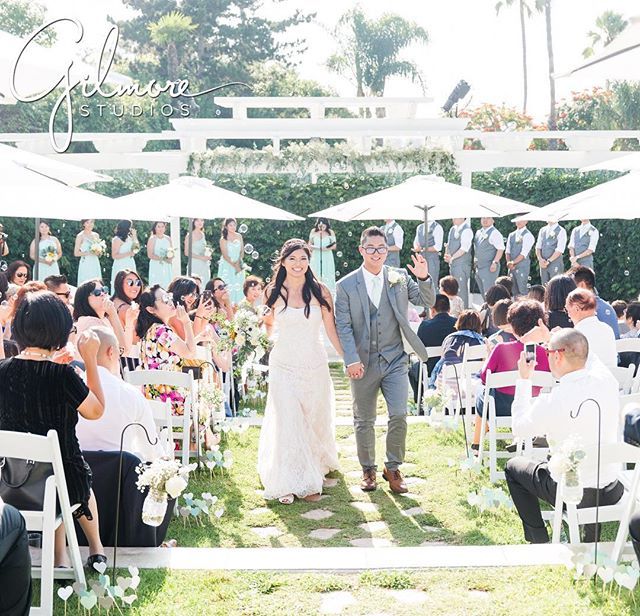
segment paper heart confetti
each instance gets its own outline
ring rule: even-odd
[[[86,591],[86,585],[82,583],[78,582],[73,582],[72,587],[75,593],[79,595]]]
[[[111,591],[114,597],[118,597],[121,598],[124,596],[124,592],[125,592],[121,587],[116,585],[116,586],[111,587]]]
[[[125,578],[121,576],[117,578],[117,586],[119,586],[123,591],[128,590],[126,589],[130,587],[131,579],[132,578]]]
[[[633,590],[637,583],[638,578],[628,574],[625,570],[625,572],[617,571],[614,575],[614,580],[621,586],[629,590]]]
[[[71,586],[65,586],[67,587],[62,587],[58,589],[57,594],[59,598],[65,602],[70,598],[74,591],[73,587]]]
[[[98,573],[102,575],[106,571],[107,567],[107,563],[105,562],[95,562],[97,563],[93,563],[93,567]]]
[[[133,594],[134,595],[123,596],[122,599],[123,602],[130,606],[131,605],[136,601],[137,597],[137,595]]]
[[[583,575],[588,578],[589,578],[593,577],[596,573],[598,569],[597,565],[594,563],[589,563],[583,566]]]
[[[110,582],[110,577],[107,575],[100,575],[98,579],[101,586],[105,588],[109,586]]]
[[[97,604],[98,600],[96,594],[92,592],[88,593],[80,598],[80,604],[87,610],[91,610]]]
[[[139,570],[137,567],[133,566],[129,566],[128,569],[130,575],[134,577],[139,575]]]
[[[602,566],[597,569],[597,574],[600,579],[606,584],[611,582],[614,578],[614,569],[610,567],[606,566]]]
[[[100,608],[104,609],[109,610],[114,607],[115,603],[114,599],[111,596],[107,595],[99,598],[98,601]]]
[[[130,587],[132,590],[136,590],[139,585],[141,580],[140,576],[136,575],[130,579]]]

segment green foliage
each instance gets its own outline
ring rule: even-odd
[[[623,15],[611,10],[608,10],[596,18],[596,30],[590,30],[587,35],[591,44],[583,51],[583,58],[589,58],[594,54],[597,46],[605,46],[612,42],[628,25],[628,21],[624,19]]]
[[[38,3],[25,0],[0,0],[0,24],[2,24],[2,30],[9,33],[22,38],[34,32],[38,27],[42,26],[45,22],[46,11],[45,7]],[[39,35],[35,40],[39,45],[46,46],[50,46],[56,41],[56,35],[55,31],[48,29],[47,31]]]
[[[393,571],[366,571],[361,574],[359,580],[361,585],[366,586],[371,586],[395,590],[403,590],[415,587],[415,582],[411,573],[403,571]]]
[[[395,76],[405,77],[419,83],[424,90],[422,75],[414,62],[402,59],[399,55],[404,49],[414,43],[428,43],[429,39],[427,31],[413,22],[405,19],[398,15],[386,13],[377,19],[368,19],[360,5],[341,16],[335,31],[335,37],[339,47],[339,51],[330,56],[326,63],[329,69],[340,74],[349,74],[353,79],[357,89],[357,95],[383,96],[387,78]]]

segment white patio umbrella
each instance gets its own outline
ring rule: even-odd
[[[640,80],[640,16],[630,17],[628,26],[614,40],[592,56],[568,71],[554,75],[555,78],[562,78],[578,76],[583,76],[598,80]]]
[[[15,75],[15,82],[17,93],[21,96],[31,96],[47,90],[65,75],[65,67],[69,66],[69,61],[73,59],[73,65],[70,73],[72,81],[96,74],[96,69],[71,56],[63,49],[63,45],[57,44],[50,48],[47,48],[32,42],[20,58]],[[18,102],[11,88],[14,70],[18,56],[25,45],[28,37],[22,38],[12,35],[4,31],[0,31],[0,104],[14,104]],[[131,78],[110,71],[106,79],[106,83],[121,85],[128,85],[132,83]],[[67,20],[66,22],[78,33],[82,31],[82,26],[77,21]]]
[[[281,209],[217,186],[208,179],[190,176],[182,176],[165,185],[137,192],[121,197],[115,200],[137,212],[153,213],[157,216],[156,220],[163,220],[158,216],[175,217],[185,217],[189,219],[189,229],[194,218],[217,219],[230,217],[250,219],[285,220],[291,221],[305,219]],[[188,251],[189,264],[191,260],[192,247],[190,242]]]
[[[629,219],[640,218],[640,209],[638,205],[638,195],[640,191],[640,173],[631,173],[607,182],[552,203],[520,217],[524,220],[541,220],[545,221],[550,219],[561,220],[603,219]]]

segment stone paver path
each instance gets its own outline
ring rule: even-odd
[[[355,501],[357,502],[351,502],[350,505],[360,511],[364,513],[374,513],[378,511],[378,507],[375,503],[367,502],[361,502]]]
[[[342,529],[333,529],[322,528],[311,531],[308,536],[311,538],[319,540],[327,540],[331,539],[338,534],[342,532]]]
[[[415,605],[423,603],[429,598],[426,592],[412,589],[404,589],[402,590],[389,591],[395,600],[402,604]]]
[[[264,539],[277,537],[283,535],[282,531],[278,528],[273,526],[269,526],[265,527],[252,527],[252,531],[260,537]]]
[[[302,514],[301,513],[301,517],[308,520],[323,520],[331,517],[334,515],[333,512],[323,509],[315,509]]]
[[[370,534],[387,531],[388,529],[386,522],[382,521],[372,521],[370,522],[366,522],[359,525],[362,530]]]
[[[356,603],[356,600],[350,592],[344,591],[328,592],[323,598],[323,600],[319,610],[321,614],[339,614],[347,607]]]

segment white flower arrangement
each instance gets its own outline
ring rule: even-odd
[[[145,486],[149,488],[149,492],[161,497],[167,495],[172,498],[176,498],[181,495],[184,490],[187,486],[189,473],[196,468],[196,464],[184,466],[180,464],[177,460],[169,460],[160,458],[147,465],[141,464],[135,469],[139,476],[136,485],[140,491],[144,491]]]
[[[89,250],[94,256],[99,257],[103,256],[106,252],[107,248],[105,240],[93,240],[89,247]]]
[[[44,248],[40,251],[40,257],[49,265],[50,265],[58,260],[58,256],[57,252],[54,247],[51,246]]]
[[[213,249],[210,244],[206,244],[204,250],[204,254],[203,254],[207,259],[211,259],[213,255]]]
[[[583,488],[580,478],[580,471],[581,463],[585,456],[580,439],[575,436],[571,436],[563,441],[561,445],[557,447],[552,444],[552,455],[548,463],[548,468],[552,478],[559,485],[564,481],[564,486],[563,495],[564,501],[570,504],[578,504],[582,500],[583,492]]]
[[[389,269],[387,275],[388,282],[392,286],[399,285],[397,284],[403,285],[406,281],[405,277],[399,272],[393,269]]]
[[[199,395],[200,403],[200,423],[208,423],[208,418],[213,416],[217,418],[224,417],[224,395],[221,388],[214,383],[207,383],[200,386]]]
[[[139,253],[141,247],[139,241],[136,239],[134,239],[132,243],[132,251],[134,255],[138,254],[138,251]]]
[[[166,260],[171,260],[173,259],[175,255],[175,251],[172,247],[168,247],[164,252],[162,257]]]

